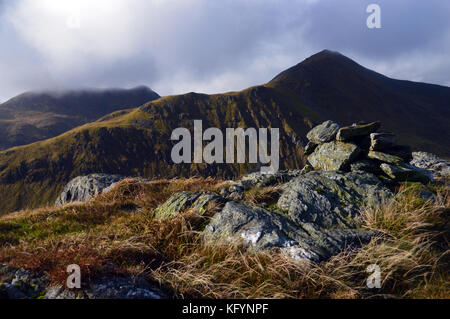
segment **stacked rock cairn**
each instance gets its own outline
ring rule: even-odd
[[[357,123],[350,126],[342,127],[332,121],[326,121],[308,132],[307,137],[309,141],[304,150],[305,155],[309,155],[304,170],[312,170],[366,172],[376,175],[385,183],[401,182],[405,181],[427,183],[433,181],[433,172],[408,163],[412,160],[412,153],[410,147],[396,144],[396,137],[393,133],[383,132],[378,132],[381,126],[381,122]]]

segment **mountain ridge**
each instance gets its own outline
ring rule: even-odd
[[[126,176],[141,176],[146,178],[169,177],[210,176],[225,178],[233,178],[257,169],[257,165],[239,164],[227,165],[185,164],[177,165],[172,163],[170,154],[173,143],[170,139],[171,131],[178,127],[186,127],[192,131],[193,120],[202,119],[204,128],[217,127],[221,129],[229,127],[280,127],[280,169],[302,167],[305,161],[302,146],[306,144],[306,134],[311,128],[327,119],[331,119],[345,126],[360,120],[367,121],[383,120],[383,130],[390,130],[397,134],[400,143],[411,145],[414,150],[431,151],[445,156],[450,154],[449,133],[446,129],[450,124],[449,105],[445,103],[450,100],[450,88],[436,88],[427,84],[399,82],[365,69],[346,57],[324,51],[283,72],[267,84],[251,87],[241,91],[210,95],[197,93],[167,96],[146,103],[139,107],[107,115],[101,119],[76,128],[52,139],[10,149],[0,152],[0,195],[13,194],[10,199],[0,203],[0,212],[4,213],[28,207],[37,207],[53,202],[67,182],[77,176],[98,173],[118,174]]]
[[[61,134],[73,128],[95,120],[114,111],[138,106],[150,100],[156,99],[160,96],[146,86],[140,86],[132,89],[96,89],[90,88],[77,90],[26,92],[10,99],[0,105],[0,133],[3,137],[0,141],[0,149],[5,149],[19,145],[25,145],[40,140],[44,140]]]

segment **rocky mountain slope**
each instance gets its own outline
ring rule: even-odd
[[[432,166],[432,170],[417,167],[407,162],[414,158],[406,146],[400,147],[395,144],[393,134],[377,132],[382,124],[378,122],[364,123],[343,127],[332,121],[327,121],[312,129],[307,135],[310,140],[307,164],[302,170],[289,170],[267,175],[259,172],[247,175],[227,188],[221,189],[220,195],[208,191],[174,193],[166,202],[155,209],[153,213],[155,218],[166,218],[191,209],[202,211],[211,202],[220,203],[223,209],[215,214],[202,233],[204,238],[215,243],[222,241],[229,242],[244,240],[246,244],[260,249],[279,248],[295,258],[316,261],[326,260],[347,246],[367,243],[377,233],[357,228],[357,218],[364,207],[378,207],[393,197],[393,191],[401,182],[416,183],[422,188],[420,196],[427,200],[435,195],[424,186],[434,181],[434,177],[449,179],[450,162],[440,161],[440,166]],[[75,201],[86,201],[102,193],[107,194],[122,178],[116,175],[94,174],[76,178],[69,183],[58,198],[55,204],[62,205]],[[246,193],[276,186],[279,197],[273,201],[250,204],[244,200]],[[136,178],[134,182],[145,182]]]
[[[137,87],[129,90],[121,89],[91,89],[56,92],[28,92],[15,97],[0,105],[0,150],[15,146],[28,144],[40,140],[51,138],[83,124],[94,121],[105,115],[118,110],[124,110],[142,105],[146,102],[159,98],[158,94],[146,87]]]
[[[95,298],[250,297],[370,297],[383,295],[401,297],[448,297],[448,250],[449,174],[450,163],[426,153],[413,154],[405,147],[399,148],[392,133],[378,132],[381,126],[379,122],[361,123],[344,127],[327,120],[307,133],[309,141],[307,164],[302,170],[285,170],[272,174],[250,173],[235,181],[206,178],[149,180],[101,174],[77,177],[66,186],[54,206],[32,211],[24,211],[0,217],[0,298]],[[78,263],[84,275],[82,290],[66,289],[63,285],[66,264]],[[375,291],[365,286],[366,266],[375,263],[383,270],[382,285]],[[410,160],[429,169],[420,168],[406,162]]]
[[[450,88],[390,79],[367,69],[339,54],[328,51],[323,51],[282,73],[266,85],[257,86],[238,92],[210,95],[192,93],[162,98],[127,112],[116,112],[98,121],[79,127],[52,139],[0,152],[0,195],[14,194],[0,204],[0,212],[4,213],[27,207],[35,207],[54,202],[66,183],[77,176],[98,173],[118,174],[128,176],[141,176],[146,178],[192,176],[236,177],[256,169],[258,165],[237,164],[233,165],[208,165],[204,164],[174,165],[169,154],[173,144],[169,141],[172,130],[180,126],[192,130],[193,119],[203,119],[203,128],[216,127],[223,129],[230,127],[280,127],[280,169],[302,168],[304,162],[303,147],[306,143],[306,133],[315,125],[327,119],[337,120],[341,125],[348,125],[361,120],[383,120],[384,129],[397,134],[399,143],[411,145],[414,150],[433,151],[440,155],[450,155],[448,124],[450,120]]]

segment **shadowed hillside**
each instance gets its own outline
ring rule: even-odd
[[[235,164],[208,165],[204,164],[174,165],[169,155],[173,144],[170,140],[171,131],[178,127],[186,127],[192,130],[193,119],[202,119],[204,129],[211,127],[280,127],[280,168],[300,168],[303,164],[303,152],[301,147],[306,141],[305,136],[311,127],[327,119],[333,119],[343,125],[361,120],[381,120],[385,124],[382,130],[391,130],[399,136],[399,142],[409,144],[416,150],[427,150],[446,156],[450,155],[449,135],[448,128],[450,120],[450,88],[390,79],[360,66],[342,55],[328,51],[323,51],[282,73],[266,85],[253,87],[239,92],[211,95],[191,93],[182,95],[165,97],[145,104],[137,109],[113,113],[96,122],[84,125],[55,138],[0,152],[0,194],[4,198],[7,193],[9,198],[0,202],[0,212],[4,213],[27,207],[35,207],[53,202],[66,183],[74,177],[91,173],[109,173],[127,175],[137,175],[150,178],[200,175],[230,178],[257,169],[255,165]]]
[[[93,90],[95,89],[56,92],[30,92],[19,95],[0,105],[0,149],[5,149],[15,146],[27,144],[40,140],[51,138],[78,126],[95,120],[105,115],[118,110],[137,107],[148,101],[159,98],[158,94],[146,87],[138,87],[130,90],[119,89]]]

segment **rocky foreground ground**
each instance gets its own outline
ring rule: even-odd
[[[236,245],[254,251],[275,253],[298,262],[317,265],[332,261],[344,251],[354,251],[375,241],[389,240],[390,235],[380,228],[363,227],[361,214],[365,209],[374,211],[397,199],[398,190],[405,186],[414,188],[416,197],[422,204],[443,202],[434,185],[446,188],[450,177],[450,162],[428,153],[411,151],[407,146],[396,145],[395,134],[379,132],[381,123],[360,123],[347,127],[342,127],[330,120],[312,129],[307,135],[309,142],[304,149],[309,158],[303,170],[289,170],[267,175],[256,173],[247,175],[236,181],[226,181],[194,189],[188,187],[183,191],[172,191],[159,196],[166,199],[157,205],[149,204],[148,196],[156,196],[145,191],[153,188],[156,182],[138,178],[127,178],[116,175],[95,174],[78,177],[69,183],[55,203],[56,208],[48,208],[41,213],[27,212],[34,216],[46,215],[46,219],[65,214],[70,210],[80,212],[80,202],[87,202],[88,207],[97,203],[118,203],[117,193],[129,199],[120,198],[120,205],[113,208],[121,217],[143,215],[157,223],[163,223],[189,213],[203,220],[195,230],[197,238],[202,244],[215,247]],[[26,227],[14,220],[26,218],[23,212],[4,217],[0,224],[3,234],[0,243],[3,247],[3,257],[10,265],[0,266],[0,298],[159,298],[180,297],[179,288],[154,282],[152,276],[121,273],[122,265],[109,262],[99,265],[102,270],[79,291],[70,291],[54,281],[48,270],[37,267],[17,267],[20,263],[11,251],[11,247],[16,247],[18,256],[21,252],[19,236],[13,234],[8,237],[8,232],[18,233],[17,227]],[[76,230],[60,232],[65,236],[75,236]],[[150,267],[151,262],[143,256],[140,261]],[[90,229],[84,235],[90,237],[97,229]],[[119,235],[114,235],[106,244],[119,239]],[[42,239],[38,235],[30,249]],[[133,251],[128,258],[136,258],[135,254],[144,254]],[[53,241],[62,239],[58,237],[51,237]],[[113,212],[108,211],[108,221]],[[136,229],[135,237],[140,235]]]

